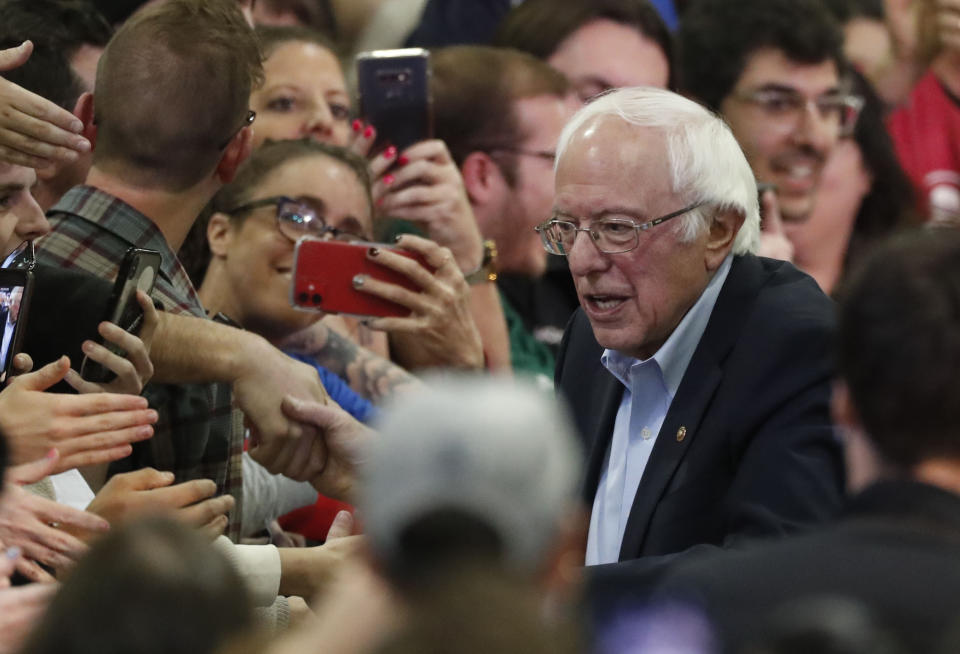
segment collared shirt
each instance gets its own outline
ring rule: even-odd
[[[142,393],[159,415],[153,438],[134,446],[134,455],[111,465],[111,473],[148,466],[176,473],[176,483],[199,478],[209,478],[216,482],[219,494],[230,493],[236,501],[228,529],[231,538],[239,536],[242,498],[242,454],[244,431],[240,412],[233,409],[230,385],[220,384],[148,384]],[[159,229],[149,218],[121,200],[90,186],[78,186],[70,190],[47,214],[53,231],[37,241],[37,259],[39,263],[78,269],[110,281],[115,278],[124,255],[131,246],[159,251],[163,260],[153,293],[168,312],[205,318],[206,314],[187,275]]]
[[[714,275],[698,299],[657,352],[651,357],[642,361],[607,348],[603,353],[600,361],[625,387],[616,418],[611,441],[594,500],[589,527],[586,560],[587,566],[618,561],[624,533],[635,495],[662,425],[692,357],[705,330],[720,291],[730,269],[732,257],[728,256]]]

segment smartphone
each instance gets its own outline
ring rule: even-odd
[[[404,275],[378,264],[367,257],[369,247],[376,247],[414,259],[429,270],[433,270],[420,255],[381,244],[361,242],[343,242],[304,238],[297,242],[295,253],[293,281],[291,288],[291,304],[296,308],[365,317],[407,317],[411,312],[407,307],[355,289],[352,282],[356,275],[361,274],[417,292],[421,290],[414,282]]]
[[[161,255],[158,251],[135,248],[130,248],[125,252],[103,320],[114,323],[129,333],[138,334],[144,314],[136,298],[136,291],[141,290],[149,295],[152,291],[161,263]],[[107,383],[115,379],[115,374],[97,362],[85,356],[80,370],[81,378],[96,383]],[[121,348],[105,342],[98,334],[96,341],[122,357],[126,354]]]
[[[359,53],[356,60],[358,92],[358,104],[362,118],[375,127],[377,135],[373,148],[374,153],[392,144],[400,151],[415,143],[431,138],[433,133],[432,102],[430,91],[430,65],[429,52],[419,48],[371,51]]]
[[[5,384],[11,373],[14,356],[20,351],[25,331],[26,319],[33,290],[33,274],[30,270],[16,269],[0,270],[0,329],[2,333],[0,337],[0,384]]]

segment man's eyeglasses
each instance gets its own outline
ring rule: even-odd
[[[752,91],[733,93],[734,98],[757,106],[771,120],[783,121],[791,126],[796,126],[803,113],[812,106],[821,120],[826,122],[837,130],[840,135],[848,135],[852,133],[864,103],[863,97],[838,92],[825,94],[813,99],[809,99],[796,90],[787,88],[762,88]]]
[[[364,239],[359,235],[340,230],[326,224],[325,219],[312,207],[302,201],[284,196],[274,196],[247,203],[225,213],[229,215],[236,215],[245,213],[261,207],[274,206],[276,211],[277,230],[285,237],[294,242],[305,236],[327,240],[356,241]]]
[[[603,218],[593,221],[589,227],[578,227],[574,221],[554,218],[534,227],[540,235],[547,252],[557,255],[566,256],[572,248],[578,232],[585,232],[589,234],[594,244],[601,252],[609,254],[625,253],[636,249],[640,243],[639,233],[700,207],[704,203],[696,203],[680,210],[642,223],[623,218]]]
[[[252,125],[256,118],[256,112],[252,110],[248,110],[247,116],[239,127],[231,133],[229,137],[218,146],[219,151],[225,149],[237,134],[243,129]]]

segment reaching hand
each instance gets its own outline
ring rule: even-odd
[[[323,495],[346,502],[350,502],[355,482],[357,465],[362,461],[364,449],[374,433],[335,404],[325,405],[313,402],[306,402],[288,396],[283,403],[283,411],[290,419],[312,426],[319,433],[299,442],[260,446],[250,451],[251,456],[273,473],[282,474],[296,480],[309,482]]]
[[[468,273],[480,267],[483,254],[482,239],[458,169],[444,142],[439,140],[428,140],[416,144],[408,148],[398,156],[395,150],[388,149],[370,162],[371,178],[375,180],[372,189],[372,194],[379,212],[386,216],[409,220],[424,228],[431,240],[450,249],[461,271]]]
[[[99,325],[98,330],[106,341],[118,347],[125,352],[126,356],[121,356],[113,352],[106,347],[92,341],[84,341],[82,348],[85,354],[91,359],[99,363],[116,375],[115,379],[108,383],[100,384],[84,380],[76,370],[68,370],[64,380],[81,394],[103,392],[139,395],[152,376],[154,369],[150,357],[150,351],[155,331],[159,322],[159,315],[148,295],[142,291],[137,291],[137,299],[144,313],[144,318],[139,335],[129,333],[115,324],[104,322]]]
[[[761,256],[793,262],[794,247],[791,241],[786,236],[775,192],[767,189],[762,195],[761,199],[763,220],[761,226],[760,245],[756,254]]]
[[[359,280],[358,290],[398,303],[410,309],[411,315],[401,318],[395,317],[375,318],[366,322],[371,328],[390,332],[394,359],[408,369],[435,367],[483,368],[484,363],[483,344],[470,310],[470,290],[449,250],[426,239],[411,235],[403,235],[398,242],[401,248],[420,254],[429,265],[436,270],[432,272],[416,261],[381,248],[371,248],[367,256],[376,263],[406,275],[422,289],[418,292],[365,276]]]
[[[175,478],[173,473],[144,468],[140,470],[115,475],[109,479],[87,508],[89,512],[97,514],[114,526],[145,515],[166,514],[200,530],[212,541],[223,532],[228,523],[228,513],[233,509],[235,502],[231,494],[213,497],[218,489],[212,480],[198,479],[171,486]]]
[[[18,570],[33,581],[48,581],[52,579],[35,562],[56,568],[64,568],[69,566],[86,551],[86,545],[76,537],[57,527],[71,528],[86,532],[102,532],[109,529],[109,522],[95,515],[69,507],[33,494],[21,486],[38,482],[50,474],[56,467],[58,456],[57,450],[52,450],[45,458],[10,468],[7,472],[7,479],[0,500],[0,541],[9,546],[19,547],[24,557]]]
[[[325,403],[330,400],[315,368],[295,360],[265,342],[263,347],[245,354],[251,355],[244,371],[233,383],[234,398],[250,424],[255,444],[266,444],[301,440],[305,433],[303,426],[287,417],[281,410],[281,402],[286,395],[293,395],[305,400]]]
[[[91,142],[78,134],[83,128],[82,123],[73,115],[55,104],[0,77],[0,160],[11,164],[35,168],[45,168],[55,162],[69,163],[77,160],[80,153],[90,152]],[[18,47],[0,50],[0,72],[12,70],[24,64],[32,54],[33,46],[29,40]]]
[[[52,583],[39,584],[35,583],[19,587],[0,589],[0,654],[12,654],[20,651],[25,641],[43,614],[58,587]]]
[[[54,446],[61,455],[52,471],[55,474],[72,468],[109,462],[128,456],[132,450],[130,443],[141,441],[151,437],[153,433],[152,425],[158,417],[156,412],[147,408],[147,400],[137,396],[101,393],[79,396],[43,392],[65,377],[69,367],[69,359],[65,357],[36,371],[15,377],[0,394],[0,430],[7,437],[15,464],[40,458]]]

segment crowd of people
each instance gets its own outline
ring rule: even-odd
[[[0,653],[344,654],[430,652],[947,653],[960,642],[960,359],[960,0],[197,0],[0,0],[0,493]],[[386,142],[356,100],[355,54],[404,46],[429,49],[430,138],[407,145]],[[318,242],[348,246],[358,257],[337,262],[358,305],[391,307],[382,316],[297,308],[299,255]],[[158,257],[131,295],[134,320],[108,320],[133,252]]]

